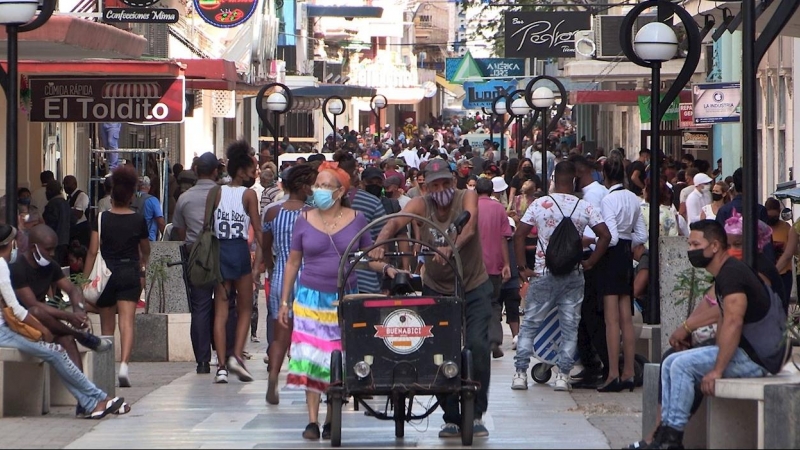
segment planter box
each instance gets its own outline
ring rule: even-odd
[[[679,327],[692,311],[688,310],[689,305],[685,302],[679,305],[675,305],[681,295],[674,290],[678,284],[678,276],[693,269],[687,258],[688,242],[688,237],[661,237],[659,251],[660,280],[661,348],[662,354],[669,346],[669,338],[674,330]]]
[[[135,335],[134,344],[131,356],[131,362],[165,362],[169,361],[168,354],[168,314],[137,314],[135,322]]]
[[[151,314],[158,313],[189,313],[187,288],[183,278],[183,265],[177,265],[164,268],[166,275],[164,282],[164,311],[159,311],[159,306],[161,302],[161,294],[158,285],[152,286],[152,275],[154,268],[166,263],[175,263],[181,261],[180,248],[182,242],[163,241],[151,242],[151,252],[146,279],[146,286],[142,297],[146,299],[152,288],[149,311]]]

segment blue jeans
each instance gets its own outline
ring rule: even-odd
[[[115,150],[119,148],[119,137],[122,123],[102,123],[100,127],[100,135],[103,146],[108,150]],[[108,163],[109,171],[115,169],[118,164],[119,155],[116,151],[111,153],[107,153],[106,156]]]
[[[515,362],[516,371],[527,371],[533,352],[534,341],[539,332],[550,310],[557,306],[561,337],[557,365],[561,373],[568,374],[573,368],[577,347],[578,328],[581,315],[581,307],[584,291],[584,278],[581,271],[576,270],[567,275],[557,277],[549,274],[531,279],[527,293],[524,317],[520,326]]]
[[[24,353],[41,359],[49,364],[55,369],[65,386],[76,399],[84,411],[93,411],[101,401],[106,398],[107,394],[95,386],[73,363],[64,349],[57,344],[30,341],[13,331],[4,324],[0,326],[0,347],[14,348]]]
[[[694,401],[695,391],[705,375],[714,368],[719,351],[719,347],[715,345],[692,349],[675,353],[666,358],[661,365],[662,385],[662,423],[678,431],[683,431],[690,418],[692,405]],[[763,377],[767,374],[766,370],[751,360],[743,349],[738,347],[723,374],[723,378],[746,378]]]

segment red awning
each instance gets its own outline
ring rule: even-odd
[[[183,74],[183,66],[175,61],[147,61],[125,60],[85,60],[81,61],[19,61],[19,73],[26,75],[67,75],[90,76],[144,76],[177,77]],[[6,69],[7,61],[0,61],[1,66]]]
[[[628,105],[638,105],[638,100],[639,96],[648,96],[652,93],[648,90],[594,90],[590,91],[575,91],[569,92],[569,103],[574,105],[589,104],[605,104]],[[680,103],[692,103],[692,94],[690,90],[683,90],[680,94]]]
[[[185,73],[187,89],[229,90],[235,90],[239,77],[237,72],[235,62],[222,59],[178,59],[177,61],[186,66]]]

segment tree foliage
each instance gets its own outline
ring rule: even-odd
[[[475,8],[479,11],[473,19],[480,24],[467,36],[467,40],[479,40],[486,41],[494,54],[500,57],[504,56],[505,50],[505,11],[538,12],[569,11],[583,11],[591,9],[592,0],[516,0],[514,6],[507,6],[513,1],[507,0],[461,0],[461,7],[467,10]],[[552,6],[553,2],[560,5],[573,2],[575,6]],[[497,15],[498,10],[503,10],[503,14]]]

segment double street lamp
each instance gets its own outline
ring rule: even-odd
[[[536,115],[540,116],[541,124],[541,139],[542,159],[541,163],[542,185],[543,192],[547,195],[549,188],[549,184],[546,140],[549,132],[553,130],[565,112],[567,103],[567,94],[565,86],[557,78],[549,76],[544,75],[533,78],[528,84],[525,90],[525,99],[527,103],[536,113],[531,124],[536,121]],[[533,89],[536,84],[542,80],[547,80],[554,84],[558,89],[561,100],[557,107],[555,116],[551,119],[550,109],[555,105],[555,94],[549,87],[543,86]]]
[[[18,33],[32,31],[44,25],[52,15],[55,9],[56,0],[43,0],[40,13],[34,18],[39,6],[39,0],[0,0],[0,25],[5,25],[7,36],[7,71],[0,67],[0,84],[5,92],[7,103],[6,130],[6,218],[6,223],[13,226],[17,225],[18,145],[18,116],[19,112]]]
[[[660,130],[660,123],[668,108],[690,80],[700,59],[701,47],[700,31],[692,16],[684,9],[668,0],[648,0],[633,7],[623,20],[620,31],[620,39],[624,54],[633,63],[651,69],[651,146],[650,180],[649,251],[649,300],[644,319],[646,324],[656,324],[660,322],[660,287],[659,256],[661,167]],[[682,22],[686,30],[688,41],[688,51],[684,65],[673,83],[662,99],[660,93],[660,71],[662,63],[673,58],[677,51],[678,43],[676,35],[670,26],[662,22],[651,22],[642,27],[633,39],[633,28],[639,15],[648,8],[659,8],[659,18],[668,13],[674,13]]]
[[[279,141],[280,115],[287,113],[292,108],[293,102],[293,97],[290,90],[286,85],[279,83],[271,83],[262,87],[259,91],[256,97],[256,107],[257,113],[263,124],[270,132],[274,138],[274,162],[279,171],[280,170],[279,159]],[[269,112],[273,113],[274,119],[274,123],[270,124],[269,117]],[[266,92],[274,88],[280,88],[280,90],[276,90],[266,97]]]
[[[338,134],[338,130],[336,124],[336,118],[344,112],[345,106],[344,100],[339,96],[334,95],[325,99],[322,105],[322,113],[325,120],[332,128],[334,143],[334,150],[336,145],[336,139]],[[333,117],[331,118],[327,115],[329,114]]]

